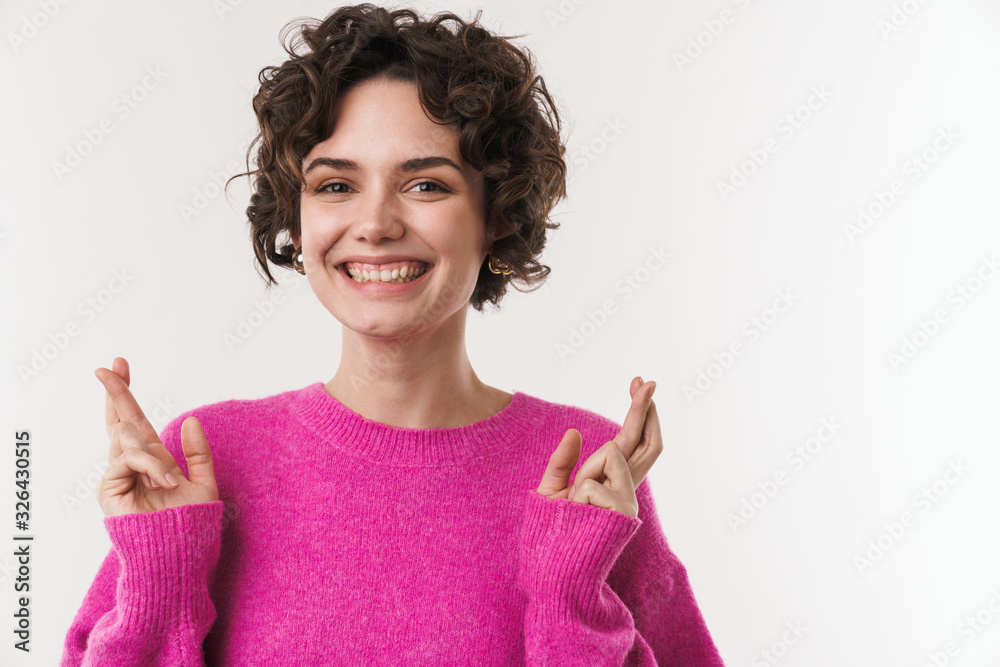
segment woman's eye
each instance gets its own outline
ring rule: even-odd
[[[321,193],[326,192],[334,194],[341,194],[346,193],[346,190],[332,190],[329,188],[334,188],[337,186],[341,186],[344,188],[349,188],[346,184],[339,182],[333,182],[322,185],[316,189],[316,193]]]
[[[422,189],[418,192],[448,192],[448,189],[437,183],[432,181],[425,181],[419,183],[414,186],[416,188],[422,186],[429,186],[433,189]]]
[[[320,186],[315,191],[316,193],[345,194],[352,189],[347,184],[340,182],[331,182]],[[424,181],[416,184],[413,188],[422,188],[417,191],[427,193],[436,192],[451,192],[447,188],[433,181]],[[427,186],[426,188],[421,186]]]

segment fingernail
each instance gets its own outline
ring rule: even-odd
[[[575,492],[575,486],[573,486],[572,488],[571,486],[570,492],[568,498],[569,500],[573,500],[573,499]]]
[[[649,395],[649,399],[651,400],[654,392],[655,392],[656,388],[656,383],[655,381],[651,383],[651,386]]]
[[[170,473],[168,472],[169,473],[165,473],[165,479],[172,485],[177,485],[178,483]]]

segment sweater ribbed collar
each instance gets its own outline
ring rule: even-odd
[[[293,413],[324,443],[373,462],[402,467],[437,466],[451,464],[458,465],[507,449],[524,438],[527,433],[543,424],[544,410],[539,400],[520,391],[513,392],[511,401],[504,409],[482,421],[460,427],[425,429],[414,429],[391,426],[368,419],[350,409],[326,391],[322,382],[317,382],[292,393],[289,405]]]

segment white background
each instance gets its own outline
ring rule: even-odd
[[[787,665],[923,665],[954,641],[948,665],[996,666],[1000,645],[1000,601],[997,427],[1000,281],[987,262],[998,259],[1000,5],[986,0],[796,2],[776,0],[647,3],[483,2],[485,25],[530,49],[565,118],[573,181],[542,261],[554,269],[542,290],[507,295],[501,313],[470,311],[467,340],[472,363],[485,382],[624,419],[633,375],[658,381],[657,402],[666,449],[649,475],[666,536],[688,570],[700,607],[728,665],[770,665],[765,648]],[[40,1],[9,0],[0,6],[0,64],[3,74],[0,253],[3,287],[0,512],[0,664],[55,665],[70,622],[110,545],[93,491],[107,453],[102,387],[91,372],[119,355],[131,361],[134,394],[160,427],[181,411],[228,398],[257,398],[331,378],[339,361],[340,327],[296,274],[280,270],[284,300],[232,351],[224,340],[266,300],[247,235],[245,179],[220,196],[211,176],[233,174],[255,129],[250,103],[260,68],[282,61],[279,29],[295,16],[325,16],[335,5],[318,2],[69,2],[43,11]],[[32,656],[13,651],[13,432],[32,430]],[[68,174],[54,170],[106,117],[114,126]],[[825,418],[839,425],[801,466],[786,457],[815,436]],[[863,229],[857,211],[889,200],[894,179],[899,193]],[[421,13],[450,8],[469,18],[472,4],[418,2]],[[671,253],[665,266],[646,272],[651,247]],[[615,289],[627,274],[645,282],[631,296]],[[116,270],[132,277],[118,294],[106,292]],[[140,91],[148,67],[164,73],[158,85]],[[908,512],[914,520],[895,538],[887,530]],[[143,96],[125,118],[115,100]],[[609,298],[616,311],[586,326]],[[111,295],[98,313],[79,304]],[[80,328],[59,347],[60,333],[73,323]],[[769,311],[782,291],[793,305]],[[576,330],[582,345],[561,356]],[[737,341],[743,353],[727,360],[724,352]],[[953,462],[966,472],[945,477]]]

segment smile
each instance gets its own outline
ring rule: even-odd
[[[418,261],[400,261],[384,264],[367,264],[352,262],[347,262],[340,266],[353,280],[360,283],[375,282],[386,282],[405,283],[416,279],[426,271],[428,267],[426,263]]]
[[[418,280],[433,266],[418,260],[406,260],[380,264],[370,264],[358,262],[346,262],[336,267],[338,271],[351,280],[353,284],[361,285],[378,284],[406,284]]]

